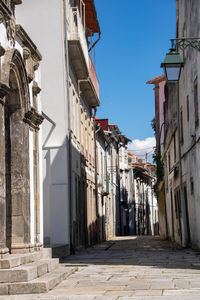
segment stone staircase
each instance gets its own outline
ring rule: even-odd
[[[51,249],[45,248],[42,250],[37,252],[24,254],[12,254],[3,259],[0,259],[0,295],[30,294],[33,293],[45,293],[52,289],[63,280],[67,278],[67,277],[78,269],[74,267],[69,267],[59,264],[59,259],[55,258],[51,258]]]

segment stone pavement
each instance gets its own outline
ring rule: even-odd
[[[0,296],[0,300],[34,300],[38,299],[45,300],[117,300],[129,300],[133,299],[160,300],[170,299],[183,300],[187,299],[196,300],[200,300],[200,252],[189,249],[183,249],[173,244],[166,241],[162,241],[157,237],[118,237],[113,240],[79,252],[63,260],[63,264],[67,266],[75,266],[79,269],[71,275],[54,289],[47,294],[33,295],[5,296]]]

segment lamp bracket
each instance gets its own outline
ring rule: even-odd
[[[185,50],[186,48],[190,46],[195,49],[199,51],[200,51],[200,38],[179,38],[177,39],[171,39],[172,47],[172,48],[176,48],[178,51],[179,47],[181,50]]]

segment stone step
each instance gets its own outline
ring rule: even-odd
[[[0,270],[3,269],[8,269],[12,268],[25,264],[31,263],[39,260],[40,258],[40,253],[38,252],[32,252],[34,253],[20,254],[12,254],[7,257],[4,259],[0,259]]]
[[[55,269],[59,266],[59,260],[57,259],[50,259],[46,260],[41,260],[31,263],[12,268],[13,269],[1,269],[0,272],[0,283],[4,283],[23,282],[27,282],[43,275]]]
[[[40,258],[43,259],[48,259],[52,258],[52,248],[43,248],[40,252]]]
[[[57,258],[52,258],[47,260],[46,259],[48,266],[48,272],[50,272],[54,270],[59,267],[59,259]]]
[[[27,294],[36,294],[45,293],[52,289],[57,285],[63,280],[65,279],[77,270],[79,268],[73,267],[61,266],[51,272],[41,276],[41,277],[35,279],[28,282],[3,283],[0,284],[0,294],[8,295]]]

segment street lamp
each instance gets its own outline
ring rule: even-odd
[[[161,63],[161,67],[163,67],[167,82],[178,82],[180,78],[181,69],[182,69],[184,63],[180,55],[176,52],[175,48],[171,48],[169,53],[166,54],[165,60]]]

